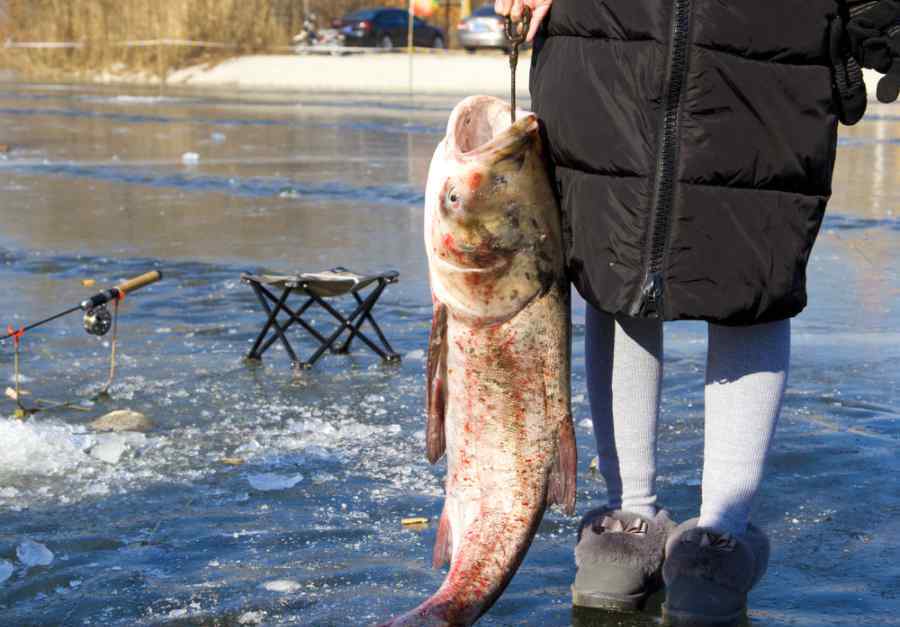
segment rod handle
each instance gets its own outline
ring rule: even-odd
[[[117,290],[124,295],[157,282],[162,278],[161,272],[154,270],[128,280],[116,286]]]

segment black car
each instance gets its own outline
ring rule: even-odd
[[[366,46],[387,49],[403,47],[407,46],[408,30],[408,12],[401,9],[382,8],[362,10],[344,16],[340,22],[339,28],[346,46]],[[445,39],[444,32],[415,16],[413,26],[414,46],[422,47],[445,48]]]

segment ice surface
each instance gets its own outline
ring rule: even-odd
[[[248,476],[248,481],[253,488],[260,491],[271,491],[289,489],[293,487],[303,480],[303,475],[298,473],[294,475],[281,475],[273,473],[262,473]]]
[[[35,566],[46,566],[53,562],[54,554],[43,544],[28,539],[17,546],[16,551],[17,558],[25,565],[30,567]]]
[[[0,560],[0,583],[2,583],[8,579],[12,575],[14,568],[12,564],[8,561],[4,560]]]
[[[366,120],[355,105],[320,115],[268,103],[259,110],[242,103],[181,106],[170,112],[149,102],[146,120],[127,122],[141,107],[105,106],[81,119],[42,112],[45,105],[7,100],[5,106],[37,111],[8,124],[25,145],[38,145],[55,162],[44,171],[8,170],[0,274],[16,297],[16,325],[47,315],[49,286],[63,303],[80,299],[79,277],[96,276],[99,284],[139,273],[151,258],[170,268],[169,278],[126,303],[122,365],[109,400],[99,400],[88,412],[48,411],[12,427],[0,422],[0,510],[13,574],[0,586],[1,624],[245,624],[263,614],[262,624],[373,624],[433,593],[444,574],[419,567],[431,549],[429,535],[414,535],[397,523],[400,515],[440,516],[446,461],[433,468],[424,459],[422,362],[431,312],[426,270],[418,255],[421,210],[402,198],[370,210],[371,194],[329,197],[327,180],[353,189],[375,179],[390,185],[420,185],[436,138],[337,131],[335,126]],[[849,425],[897,441],[896,360],[898,313],[882,314],[896,289],[897,227],[861,232],[841,231],[844,242],[822,238],[811,307],[797,325],[798,356],[760,518],[771,532],[782,568],[771,568],[752,603],[768,627],[891,623],[896,617],[891,596],[890,533],[871,531],[872,519],[889,520],[898,499],[878,486],[898,465],[889,442],[849,433]],[[398,267],[404,280],[386,292],[378,320],[405,362],[387,369],[360,344],[347,356],[329,356],[294,380],[282,349],[257,368],[240,364],[260,328],[260,313],[251,291],[237,281],[242,270],[332,267],[338,262],[357,268]],[[667,386],[660,428],[661,495],[686,518],[696,512],[702,452],[702,386],[707,328],[675,325],[667,330]],[[578,521],[555,510],[548,511],[528,558],[486,624],[571,624],[571,609],[559,601],[575,570],[568,557]],[[50,399],[87,398],[104,378],[110,345],[83,336],[77,316],[49,325],[32,340],[24,366],[34,395]],[[127,406],[146,413],[159,424],[142,445],[130,441],[117,464],[106,463],[87,453],[101,442],[86,423],[110,410]],[[584,303],[576,308],[572,401],[577,425],[588,416],[583,359]],[[49,567],[28,569],[16,559],[15,547],[28,536],[60,552]],[[887,186],[862,185],[854,204],[877,216],[900,197]],[[246,480],[252,473],[304,474],[292,489],[258,492]],[[581,512],[604,502],[602,479],[579,475]],[[68,228],[52,229],[66,199],[90,194],[97,202],[76,210]],[[837,182],[868,171],[895,172],[900,152],[879,154],[878,168],[855,167]],[[437,124],[447,116],[440,102],[426,120],[405,110],[373,115]],[[596,454],[590,427],[576,428],[579,457],[586,461]],[[56,117],[85,141],[61,142]],[[812,515],[833,507],[832,520],[811,531]],[[183,166],[178,150],[202,152],[196,166]],[[301,200],[288,203],[269,196],[283,186]],[[851,269],[855,245],[874,260]],[[141,216],[127,208],[134,189],[141,194]],[[79,114],[67,91],[57,108]],[[298,579],[266,591],[261,584],[293,576]],[[225,116],[246,119],[252,126],[219,124]],[[240,468],[220,463],[231,455],[246,460]],[[2,357],[8,376],[13,356],[7,344]],[[894,122],[884,137],[900,137],[900,124]],[[129,164],[108,168],[113,153]],[[131,132],[120,139],[108,131],[121,127]],[[212,132],[228,133],[225,142],[215,143]],[[309,198],[307,185],[326,191]],[[840,561],[846,547],[855,559]],[[813,593],[821,603],[802,603]]]
[[[275,580],[264,583],[262,587],[266,590],[274,592],[289,593],[295,592],[301,588],[301,585],[297,582],[292,580],[288,580]]]

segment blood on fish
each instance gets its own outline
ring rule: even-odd
[[[562,283],[562,257],[556,237],[557,210],[548,179],[542,173],[533,146],[541,144],[535,133],[522,140],[520,124],[508,132],[517,140],[511,158],[492,149],[461,158],[459,140],[477,119],[487,121],[494,135],[507,132],[490,124],[494,110],[509,113],[504,102],[481,96],[464,102],[451,119],[445,150],[437,150],[426,200],[426,238],[432,282],[450,296],[446,345],[447,372],[448,512],[453,512],[454,560],[442,588],[422,605],[395,621],[394,626],[470,625],[492,605],[515,572],[533,538],[545,506],[550,478],[555,471],[547,462],[557,456],[557,431],[572,420],[565,413],[568,396],[568,290],[555,289],[526,302],[518,297],[525,289],[531,295],[531,276],[537,268]],[[539,127],[533,118],[526,130],[531,134]],[[513,210],[508,205],[511,195],[518,199]],[[538,238],[545,225],[551,236]],[[521,233],[521,239],[512,240],[508,233]],[[557,394],[563,397],[559,412],[557,408]],[[466,308],[453,312],[457,301]]]

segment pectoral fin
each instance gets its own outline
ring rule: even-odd
[[[567,514],[572,515],[575,510],[577,465],[577,455],[574,428],[571,417],[563,421],[560,426],[558,451],[556,459],[552,467],[549,482],[547,500],[548,504],[559,504]]]
[[[432,565],[434,569],[440,568],[451,561],[452,551],[452,541],[450,524],[445,505],[439,521],[433,552],[433,558]]]
[[[446,443],[445,428],[446,392],[447,326],[447,307],[442,303],[435,301],[427,364],[426,404],[427,408],[426,449],[427,458],[433,465],[444,455]]]

